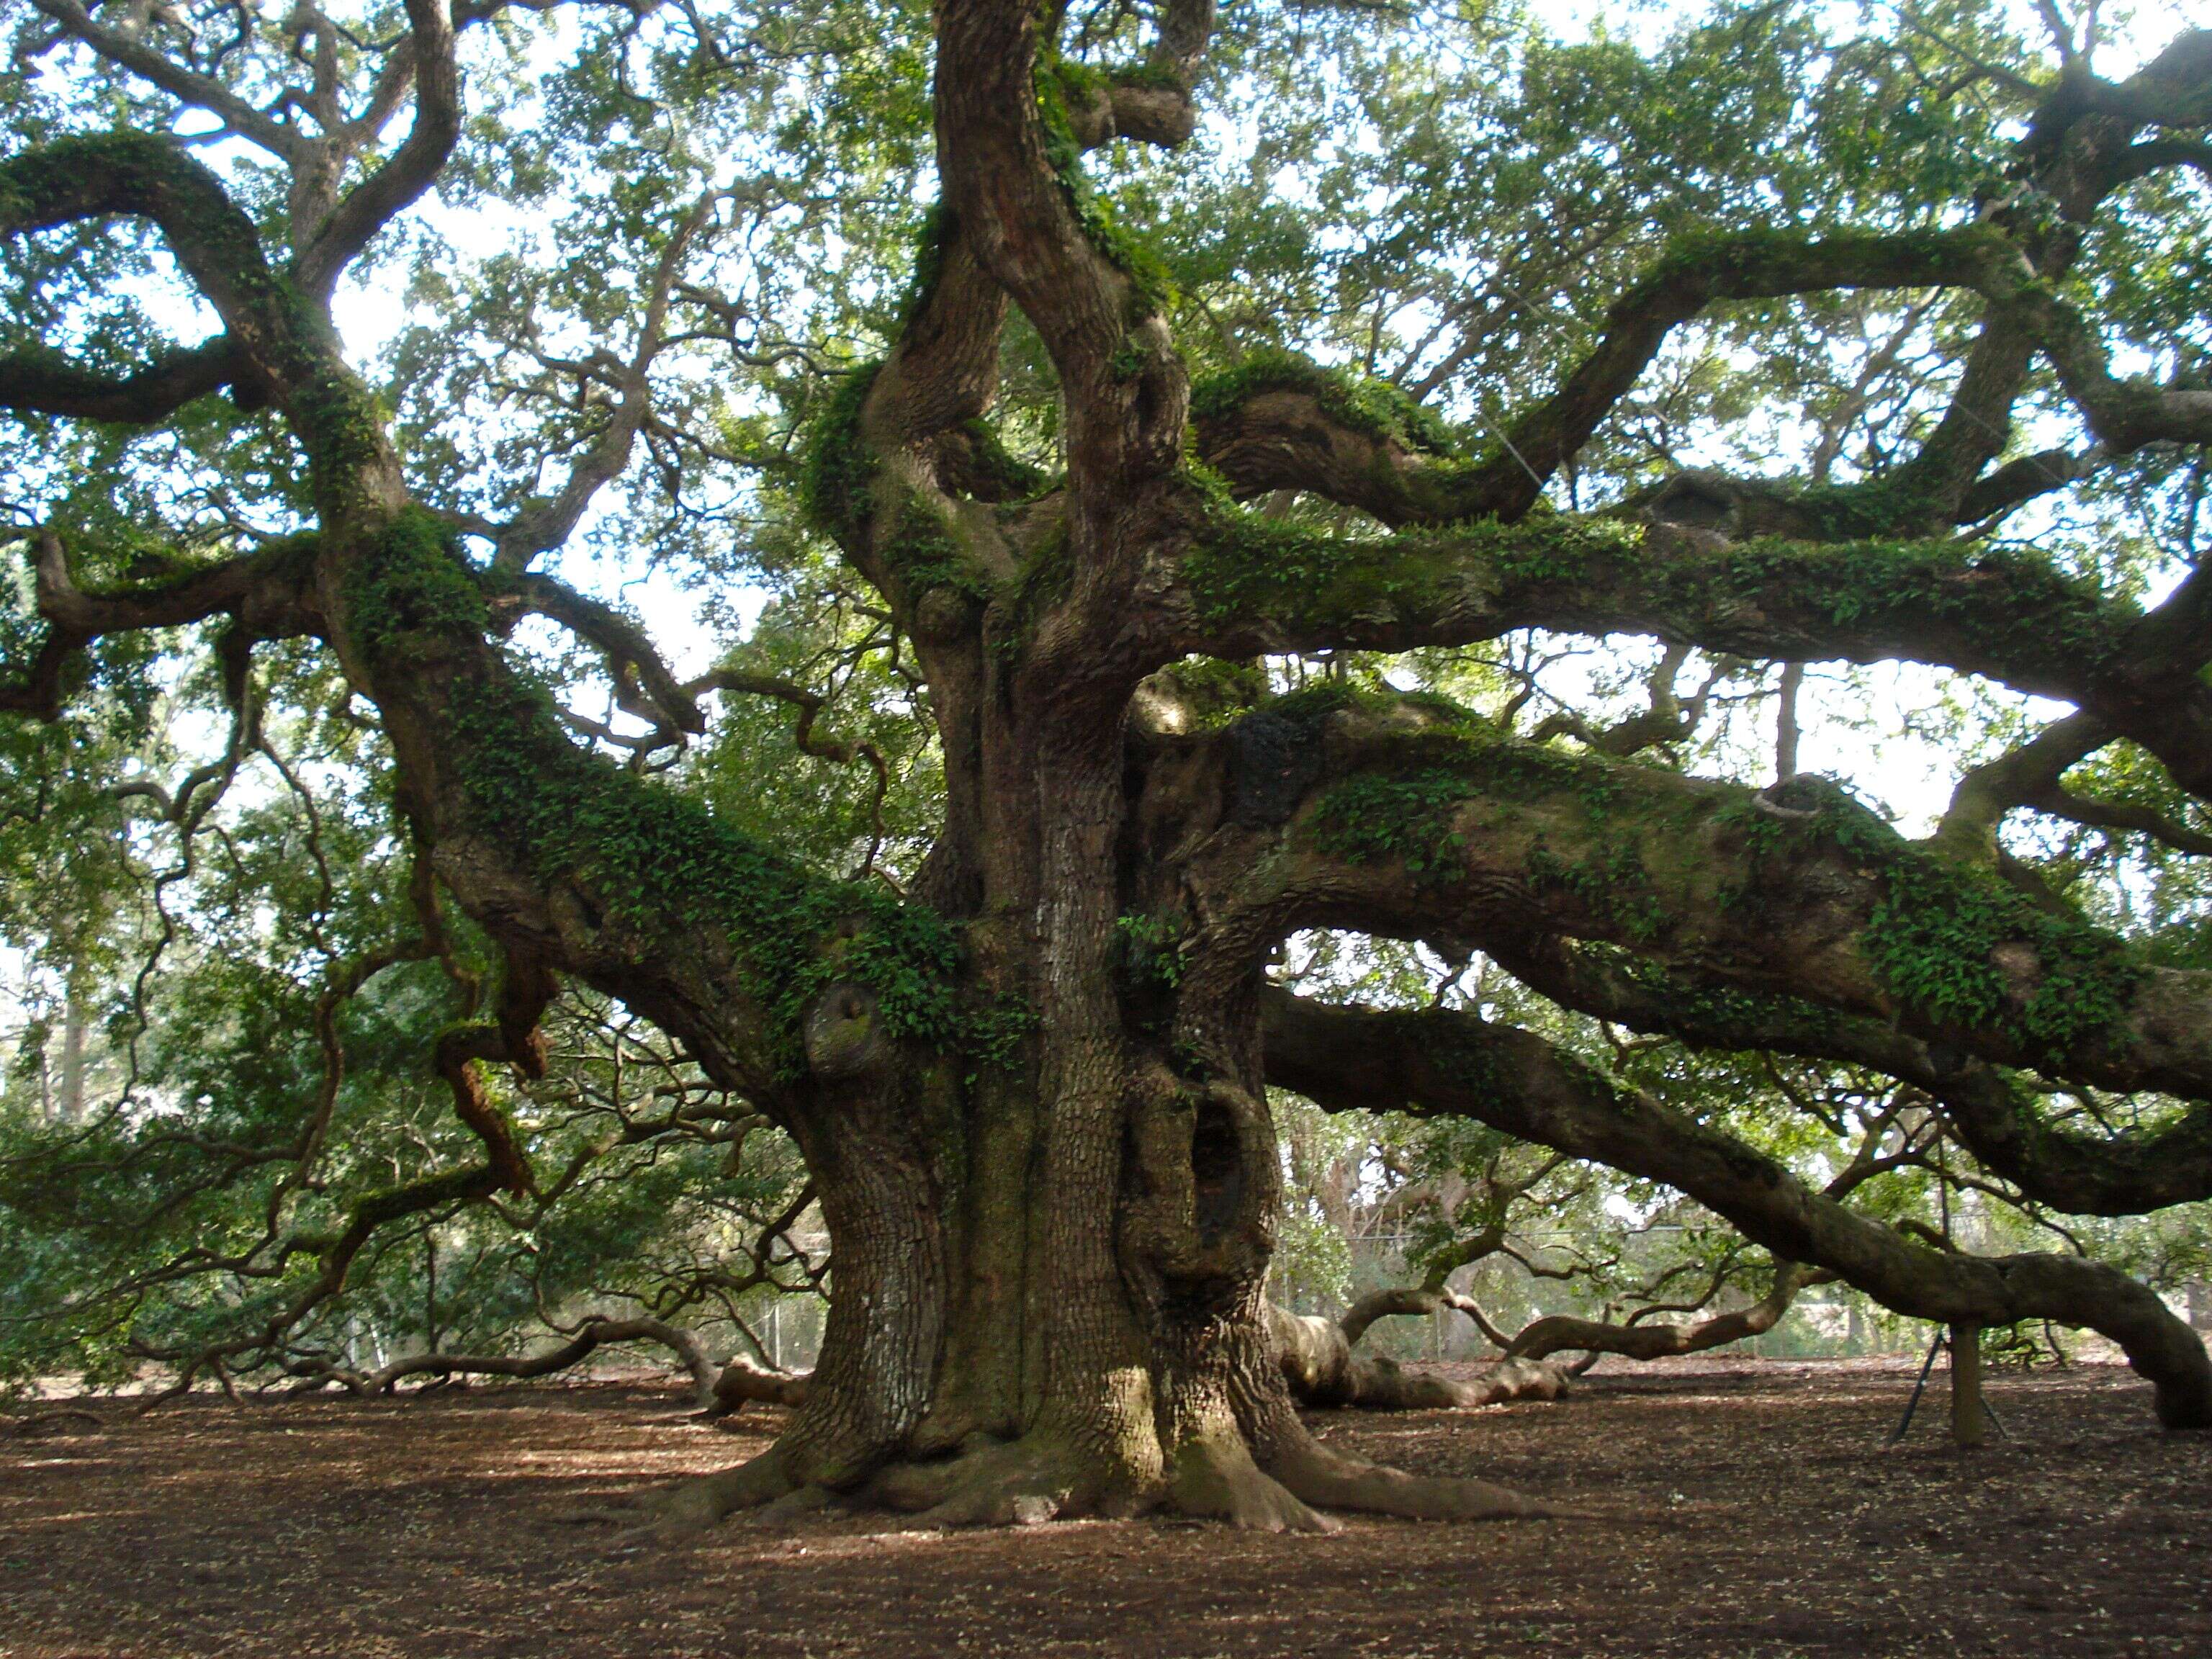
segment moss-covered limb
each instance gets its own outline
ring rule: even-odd
[[[222,317],[234,341],[251,352],[272,329],[279,279],[270,267],[254,224],[233,201],[217,177],[173,139],[159,135],[130,131],[66,137],[0,161],[0,234],[18,235],[84,220],[128,216],[148,219],[159,227],[183,270]]]
[[[975,532],[952,491],[977,502],[999,503],[1025,499],[1046,487],[1046,476],[1008,451],[987,421],[971,415],[950,426],[931,426],[908,398],[908,363],[896,352],[886,363],[859,368],[841,385],[805,437],[800,477],[801,506],[813,526],[836,539],[872,578],[910,603],[933,588],[950,588],[979,604],[992,597],[1002,572],[975,546]]]
[[[2171,1428],[2212,1428],[2212,1355],[2152,1291],[2112,1267],[2074,1256],[2027,1255],[1982,1259],[1929,1249],[1807,1188],[1779,1164],[1747,1146],[1601,1073],[1533,1035],[1453,1011],[1392,1012],[1326,1006],[1270,988],[1261,1000],[1267,1078],[1332,1109],[1394,1109],[1473,1117],[1515,1136],[1673,1187],[1709,1207],[1780,1258],[1828,1269],[1900,1313],[1949,1322],[2000,1324],[2039,1317],[2097,1330],[2116,1340],[2156,1389],[2160,1419]]]
[[[999,453],[980,423],[996,397],[1007,295],[981,259],[977,225],[941,201],[926,215],[917,236],[913,275],[901,307],[895,344],[878,377],[865,427],[872,441],[885,452],[909,450],[926,454],[943,444],[947,460],[981,450],[976,470],[988,473]]]
[[[239,356],[228,336],[219,336],[196,346],[162,353],[129,374],[109,374],[87,368],[57,351],[22,350],[0,355],[0,409],[116,423],[151,424],[194,400],[232,383],[240,374]]]
[[[1048,70],[1057,103],[1056,113],[1077,148],[1088,152],[1123,138],[1171,149],[1185,143],[1195,130],[1195,108],[1191,95],[1190,73],[1195,67],[1161,62],[1103,70],[1056,58]],[[1180,10],[1200,9],[1187,3]]]
[[[1322,366],[1297,353],[1264,349],[1252,352],[1235,368],[1200,381],[1193,389],[1191,410],[1197,454],[1243,499],[1279,489],[1302,491],[1357,508],[1392,526],[1447,525],[1483,514],[1486,501],[1467,485],[1479,471],[1480,456],[1463,453],[1460,439],[1437,416],[1390,383]]]
[[[1810,542],[1771,536],[1731,543],[1667,524],[1543,513],[1509,526],[1489,520],[1446,530],[1363,538],[1322,532],[1238,507],[1200,471],[1194,476],[1180,583],[1168,597],[1163,629],[1171,650],[1231,659],[1279,650],[1400,649],[1472,643],[1530,626],[1595,635],[1642,633],[1716,652],[1782,660],[1921,661],[2075,702],[2158,756],[2185,787],[2212,793],[2212,695],[2191,674],[2204,653],[2202,599],[2185,587],[2150,615],[2027,551],[1945,540]]]
[[[2212,392],[2162,386],[2144,378],[2113,376],[2104,345],[2095,328],[2079,312],[2045,286],[2025,289],[2009,301],[2008,309],[2024,320],[2056,369],[2063,386],[2102,448],[2113,454],[2124,456],[2154,442],[2212,445]]]
[[[2114,936],[2008,883],[1985,863],[1905,840],[1836,787],[1808,778],[1763,793],[1514,739],[1468,714],[1381,699],[1347,699],[1334,709],[1261,710],[1192,746],[1228,776],[1207,811],[1225,812],[1227,830],[1207,843],[1190,878],[1212,892],[1217,928],[1273,938],[1299,927],[1334,925],[1508,948],[1530,937],[1559,936],[1611,945],[1729,991],[1801,1000],[1841,1015],[1890,1024],[1973,1056],[2095,1086],[2212,1099],[2212,978],[2144,965]],[[1279,776],[1261,763],[1278,751],[1295,760]],[[1164,845],[1177,830],[1147,827]]]
[[[1774,1051],[1815,1060],[1863,1066],[1920,1088],[1933,1100],[1975,1158],[2033,1200],[2069,1213],[2129,1215],[2212,1197],[2212,1109],[2199,1103],[2175,1110],[2158,1127],[2106,1135],[2061,1127],[2051,1122],[2040,1095],[2012,1073],[1879,1018],[1856,1015],[1795,997],[1748,993],[1689,969],[1671,970],[1620,950],[1531,938],[1486,941],[1491,954],[1509,971],[1559,1005],[1633,1030],[1674,1037],[1692,1046],[1732,1052]]]
[[[1126,319],[1132,323],[1162,313],[1173,296],[1173,284],[1162,261],[1144,240],[1119,222],[1091,183],[1080,159],[1088,146],[1078,127],[1070,97],[1088,100],[1094,93],[1103,100],[1107,115],[1113,114],[1112,83],[1057,58],[1040,64],[1035,82],[1045,157],[1061,188],[1069,211],[1088,244],[1120,273],[1128,288],[1121,301]]]
[[[313,620],[312,574],[319,541],[306,535],[272,542],[254,552],[146,580],[81,586],[62,533],[48,527],[33,532],[34,594],[40,614],[52,624],[88,638],[110,632],[185,625],[220,615],[240,616],[282,632],[257,633],[257,637],[273,638],[307,630]]]
[[[452,1093],[456,1117],[483,1144],[488,1165],[499,1188],[516,1196],[526,1196],[535,1189],[535,1178],[513,1121],[476,1072],[477,1062],[525,1060],[525,1051],[512,1045],[499,1023],[485,1021],[452,1024],[439,1035],[434,1054],[434,1067]]]
[[[1091,392],[1116,385],[1110,366],[1138,320],[1158,313],[1157,265],[1097,202],[1081,168],[1082,146],[1069,126],[1053,43],[1041,40],[1042,19],[1034,6],[994,0],[940,21],[936,69],[938,161],[945,204],[960,220],[981,264],[1036,325],[1070,392],[1073,453],[1086,449]],[[1179,396],[1171,416],[1179,432],[1182,414]],[[1119,447],[1102,428],[1096,438],[1108,448]]]
[[[252,401],[279,404],[307,455],[317,504],[328,530],[389,514],[404,500],[398,464],[385,433],[385,416],[367,388],[346,367],[323,299],[301,288],[292,271],[272,266],[256,227],[214,174],[171,137],[155,134],[124,132],[68,137],[0,161],[0,234],[19,234],[92,218],[143,217],[158,225],[185,272],[222,318],[234,357],[228,377]]]
[[[325,626],[313,586],[314,538],[299,538],[276,543],[254,553],[157,580],[88,587],[78,584],[63,536],[44,526],[30,535],[35,604],[47,631],[32,660],[0,683],[0,709],[49,720],[58,718],[70,667],[94,641],[106,635],[143,629],[176,627],[227,615],[240,629],[239,643],[322,634]]]
[[[1231,658],[1270,648],[1392,648],[1472,642],[1530,625],[1592,633],[1643,632],[1713,650],[1791,660],[1918,660],[1986,675],[2027,690],[2092,700],[2100,678],[2120,675],[2141,611],[2031,555],[1937,539],[1810,544],[1772,537],[1729,544],[1621,519],[1543,514],[1510,526],[1485,521],[1445,531],[1362,538],[1320,533],[1208,500],[1182,568],[1190,649]]]
[[[872,994],[875,1020],[890,1037],[995,1063],[1022,1035],[1021,1010],[1000,1005],[970,1006],[957,990],[961,940],[939,918],[873,885],[828,880],[722,823],[702,804],[579,750],[560,733],[548,695],[512,680],[456,684],[444,720],[455,788],[441,838],[457,861],[489,852],[590,931],[568,965],[640,999],[714,1006],[717,994],[730,994],[731,1041],[750,1048],[746,1069],[762,1087],[788,1080],[805,1068],[799,1028],[817,996],[833,983],[853,982]],[[462,880],[468,896],[487,884]]]
[[[1321,367],[1293,354],[1270,351],[1197,386],[1192,402],[1198,455],[1243,499],[1275,490],[1296,490],[1357,509],[1392,527],[1441,529],[1493,515],[1514,522],[1540,506],[1534,495],[1507,512],[1498,512],[1493,471],[1503,447],[1454,433],[1392,385]],[[1771,537],[1809,543],[1927,537],[1958,523],[1978,521],[2082,474],[2071,462],[2054,480],[2008,477],[1968,495],[1935,489],[1925,469],[1911,467],[1847,485],[1818,485],[1693,471],[1681,474],[1632,500],[1628,506],[1651,520],[1724,533],[1732,540]]]

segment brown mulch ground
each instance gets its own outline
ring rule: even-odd
[[[1597,1374],[1570,1401],[1462,1414],[1332,1414],[1315,1420],[1331,1442],[1422,1471],[1479,1474],[1576,1504],[1650,1511],[1656,1523],[1446,1526],[1354,1521],[1336,1537],[1281,1540],[1184,1523],[1073,1523],[1018,1532],[919,1534],[882,1517],[836,1519],[793,1536],[726,1527],[690,1550],[618,1550],[603,1533],[549,1522],[549,1513],[681,1472],[722,1466],[763,1444],[774,1413],[732,1434],[685,1419],[668,1391],[627,1385],[439,1391],[394,1402],[182,1403],[99,1433],[0,1439],[0,1653],[10,1659],[162,1659],[179,1655],[687,1659],[910,1659],[967,1654],[1141,1656],[1141,1659],[1255,1655],[1650,1656],[2212,1655],[2212,1436],[2160,1434],[2142,1383],[2111,1367],[1994,1380],[1990,1395],[2012,1437],[1969,1455],[1944,1444],[1940,1381],[1905,1446],[1882,1446],[1912,1380],[1910,1365],[1731,1361]]]

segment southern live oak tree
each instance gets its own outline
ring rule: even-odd
[[[1801,1275],[1834,1275],[1908,1315],[1972,1326],[2045,1319],[2106,1333],[2150,1382],[2168,1427],[2212,1428],[2212,1359],[2147,1287],[2081,1254],[1960,1255],[1844,1205],[1700,1114],[1480,1008],[1333,1006],[1267,979],[1285,939],[1325,928],[1480,955],[1561,1009],[1700,1047],[1791,1054],[1899,1079],[1994,1178],[2056,1209],[2120,1216],[2212,1196],[2212,973],[2192,963],[2191,917],[2113,932],[1998,831],[2015,808],[2201,855],[2196,801],[2212,798],[2212,616],[2200,570],[2147,604],[2157,548],[2081,560],[2037,546],[2069,500],[2188,505],[2212,410],[2197,385],[2212,33],[2185,33],[2123,77],[2053,9],[2046,52],[1972,5],[1902,9],[1832,40],[1787,5],[1727,9],[1648,61],[1619,41],[1547,47],[1502,9],[1380,14],[946,0],[935,9],[583,6],[532,34],[539,0],[324,9],[23,0],[0,210],[20,304],[1,365],[26,575],[2,707],[18,732],[125,705],[204,640],[233,733],[212,771],[169,792],[118,762],[114,781],[190,836],[286,695],[345,720],[414,863],[385,938],[337,950],[313,1018],[330,1066],[298,1100],[300,1149],[327,1133],[343,1006],[381,972],[482,939],[499,972],[424,1053],[477,1155],[374,1194],[327,1227],[295,1224],[313,1183],[279,1181],[240,1269],[326,1296],[393,1218],[555,1183],[503,1105],[544,1059],[541,1016],[570,983],[644,1017],[800,1150],[835,1248],[834,1306],[805,1404],[769,1452],[660,1504],[674,1522],[854,1491],[954,1522],[1171,1509],[1310,1528],[1332,1507],[1440,1517],[1539,1512],[1512,1492],[1375,1468],[1319,1446],[1299,1425],[1265,1310],[1281,1175],[1268,1093],[1466,1118],[1687,1194]],[[806,535],[930,726],[942,811],[906,881],[838,879],[684,781],[709,695],[795,705],[802,748],[885,770],[883,751],[816,732],[822,692],[750,670],[680,678],[635,618],[539,568],[579,535],[619,540],[653,490],[689,537]],[[1916,663],[2077,710],[1969,775],[1937,835],[1915,841],[1825,778],[1717,779],[1670,762],[1702,711],[1671,679],[1691,653],[1723,665]],[[1648,713],[1608,726],[1401,692],[1371,667],[1567,635],[1670,647]],[[340,300],[398,249],[456,339],[509,305],[497,350],[398,350],[398,413],[342,345]],[[1802,476],[1681,464],[1675,413],[1748,432],[1771,396],[1771,453],[1814,434]],[[600,236],[534,262],[531,240],[441,285],[441,242],[494,234],[503,195]],[[550,624],[601,665],[616,712],[592,721],[526,641]],[[865,225],[915,220],[909,287],[877,304]],[[1176,204],[1177,149],[1243,155],[1244,185]],[[761,324],[813,303],[881,348],[866,360]],[[1361,303],[1304,335],[1348,368],[1269,346],[1328,308],[1298,277],[1324,269]],[[1345,132],[1303,131],[1268,90],[1335,78]],[[790,264],[726,292],[699,264],[744,238]],[[1854,325],[1877,333],[1856,382],[1815,397],[1820,361]],[[448,417],[508,397],[532,431],[479,447]],[[2139,1127],[2059,1117],[2055,1100],[2142,1101]],[[1339,671],[1289,696],[1257,665],[1321,654]],[[2063,775],[2118,756],[2132,788],[2092,797]],[[784,172],[732,173],[746,131],[783,145]],[[741,507],[697,493],[714,477],[748,479]],[[197,314],[205,337],[173,346],[156,324]],[[1338,158],[1266,153],[1287,131]],[[1240,289],[1223,252],[1278,269]]]

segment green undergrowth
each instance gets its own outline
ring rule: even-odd
[[[933,912],[866,884],[830,880],[719,821],[702,804],[580,751],[559,733],[550,692],[520,682],[457,689],[452,710],[471,827],[526,864],[540,881],[579,889],[598,912],[599,923],[634,938],[639,951],[666,950],[670,933],[713,929],[725,932],[747,997],[769,1015],[771,1049],[781,1070],[793,1076],[804,1068],[799,1024],[812,1000],[835,981],[856,981],[875,994],[889,1034],[992,1064],[1004,1060],[1028,1027],[1025,1011],[1012,1002],[981,1009],[964,1006],[954,986],[963,950],[957,933]]]

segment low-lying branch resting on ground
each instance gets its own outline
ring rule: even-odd
[[[618,1320],[596,1317],[586,1321],[565,1343],[534,1355],[474,1355],[428,1352],[397,1359],[369,1373],[332,1369],[318,1380],[337,1382],[359,1397],[372,1397],[389,1392],[398,1382],[413,1376],[486,1375],[522,1379],[546,1376],[578,1364],[603,1346],[640,1341],[657,1343],[672,1350],[692,1377],[697,1405],[702,1410],[714,1410],[720,1399],[719,1386],[729,1368],[719,1370],[695,1333],[652,1318]]]

